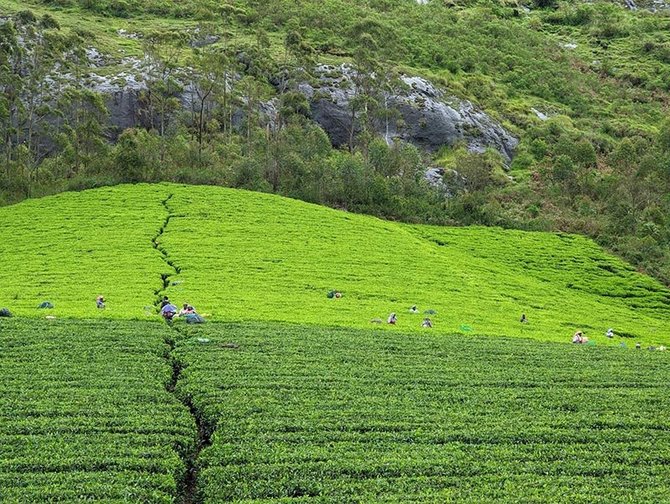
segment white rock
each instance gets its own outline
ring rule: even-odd
[[[550,117],[546,114],[534,108],[531,108],[531,110],[540,120],[545,121]]]

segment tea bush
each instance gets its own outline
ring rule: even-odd
[[[515,231],[496,228],[452,228],[394,223],[266,194],[214,187],[165,185],[126,186],[65,194],[0,209],[0,218],[15,225],[0,228],[0,250],[5,266],[0,272],[0,304],[18,315],[42,316],[138,318],[156,317],[155,300],[166,293],[175,303],[189,302],[212,320],[271,321],[367,328],[375,318],[385,321],[391,311],[398,314],[398,324],[385,330],[421,331],[422,313],[430,309],[435,333],[465,332],[567,341],[578,328],[600,343],[620,343],[603,337],[608,327],[646,344],[669,343],[670,292],[657,281],[640,274],[587,239],[574,235]],[[107,297],[107,308],[99,311],[93,302],[99,293]],[[48,300],[55,304],[54,310],[38,310],[38,303]],[[329,299],[326,294],[334,288],[344,293],[342,299]],[[418,305],[419,314],[408,312],[412,305]],[[530,322],[518,322],[524,312]]]
[[[166,384],[171,380],[172,370],[164,358],[166,330],[162,325],[152,323],[96,321],[51,321],[0,319],[0,502],[138,502],[173,503],[186,470],[181,455],[193,450],[195,439],[195,424],[187,408],[166,391]]]
[[[186,368],[176,393],[191,398],[198,414],[213,433],[212,444],[199,455],[199,488],[206,502],[286,502],[297,497],[301,502],[662,502],[670,499],[667,462],[670,444],[667,385],[667,356],[662,353],[534,342],[527,340],[441,335],[437,336],[295,326],[212,324],[188,331],[177,342],[176,356]]]

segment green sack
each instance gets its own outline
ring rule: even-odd
[[[197,314],[189,314],[184,316],[187,324],[200,324],[205,323],[205,319],[201,316]]]

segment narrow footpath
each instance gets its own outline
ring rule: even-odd
[[[184,338],[189,335],[182,329],[171,324],[171,330],[165,339],[168,350],[165,355],[166,361],[172,370],[171,380],[166,385],[166,390],[177,398],[188,410],[194,419],[197,430],[197,437],[196,444],[193,450],[187,453],[180,453],[186,469],[184,476],[178,483],[177,494],[177,502],[181,504],[197,504],[202,502],[202,496],[198,490],[198,468],[197,461],[202,450],[211,445],[211,437],[215,427],[207,423],[195,407],[190,397],[186,395],[180,396],[177,391],[177,385],[181,377],[181,373],[185,366],[178,358],[175,351],[176,347],[176,341],[175,336]],[[180,274],[181,269],[169,256],[168,252],[161,244],[161,238],[164,234],[174,214],[169,204],[174,195],[170,194],[162,203],[166,211],[166,218],[156,234],[151,240],[153,246],[161,255],[162,259],[169,268],[168,272],[161,273],[161,287],[154,291],[156,298],[154,305],[158,308],[163,297],[174,278]]]

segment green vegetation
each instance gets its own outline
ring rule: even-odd
[[[164,180],[222,185],[271,192],[336,207],[411,222],[497,225],[510,228],[570,232],[587,235],[639,268],[670,285],[670,209],[666,194],[670,191],[667,104],[670,97],[670,18],[665,12],[629,11],[612,2],[573,2],[535,1],[528,12],[515,2],[484,0],[433,1],[419,6],[414,0],[353,2],[342,0],[310,0],[301,2],[240,0],[223,3],[206,0],[129,2],[122,0],[0,0],[0,9],[16,18],[2,27],[0,123],[2,169],[0,203],[63,190],[127,182]],[[385,147],[369,128],[382,113],[380,91],[402,72],[428,77],[451,94],[473,101],[522,139],[508,177],[500,177],[501,163],[487,154],[464,154],[457,144],[435,156],[400,146]],[[363,92],[352,105],[360,130],[345,151],[332,150],[323,132],[310,119],[308,104],[296,92],[298,82],[311,79],[310,70],[323,63],[351,63],[357,68],[389,77],[384,81],[366,79]],[[136,77],[150,90],[140,100],[150,112],[144,128],[119,131],[109,127],[103,101],[85,86],[97,78],[93,74],[118,76],[117,83]],[[424,168],[435,163],[453,166],[476,181],[447,199],[421,181]],[[184,112],[173,95],[189,83],[209,92],[211,106]],[[257,105],[275,97],[280,115],[272,128]],[[90,69],[84,52],[90,46],[99,49],[108,60],[105,67]],[[45,76],[64,68],[76,79],[60,79],[54,88],[42,86]],[[154,69],[143,74],[127,59],[145,55]],[[219,38],[214,44],[192,48],[206,34]],[[221,85],[231,74],[241,78],[235,87]],[[17,40],[27,41],[22,51],[17,48]]]
[[[160,284],[160,275],[165,265],[160,256],[152,247],[152,240],[166,217],[161,201],[168,195],[165,187],[144,185],[101,189],[91,192],[61,194],[47,199],[27,201],[18,206],[0,209],[1,220],[7,224],[0,229],[0,256],[3,260],[0,303],[19,315],[36,314],[82,318],[108,317],[135,318],[154,314],[153,302]],[[96,308],[95,297],[102,294],[112,300],[104,314]],[[37,310],[38,304],[48,300],[54,304],[54,310]]]
[[[0,0],[0,206],[0,221],[0,308],[7,306],[17,318],[0,320],[0,502],[27,502],[473,502],[657,503],[670,501],[670,440],[667,353],[632,349],[670,343],[670,265],[670,15],[626,10],[613,2],[532,1],[530,7],[508,0],[365,0]],[[430,152],[378,137],[379,123],[406,128],[386,99],[401,88],[400,75],[423,76],[456,98],[470,100],[521,140],[509,167],[495,150],[475,154],[461,143]],[[322,63],[353,66],[354,96],[348,106],[352,123],[346,144],[337,150],[315,120],[300,83],[320,86],[315,70]],[[162,296],[193,304],[209,321],[203,326],[158,323],[157,304]],[[142,82],[135,91],[114,97],[129,104],[122,127],[110,111],[109,92]],[[445,167],[444,186],[431,187],[424,178],[427,167]],[[596,346],[563,344],[580,328]],[[137,184],[60,194],[37,200],[36,196],[127,183]],[[435,328],[419,327],[427,310]],[[384,323],[390,312],[398,313],[397,326]],[[105,295],[106,309],[96,309],[95,297]],[[340,299],[325,296],[335,288],[344,294]],[[179,96],[192,89],[187,108]],[[37,309],[46,300],[56,307]]]
[[[199,458],[199,486],[204,502],[331,502],[662,502],[670,499],[667,461],[670,439],[668,418],[667,361],[665,354],[539,343],[523,340],[453,336],[398,335],[379,331],[358,331],[284,326],[211,324],[177,339],[175,356],[185,367],[176,394],[191,398],[202,423],[213,436]]]
[[[584,237],[481,228],[446,228],[388,222],[266,194],[212,187],[162,184],[114,187],[60,195],[0,209],[0,220],[21,224],[0,229],[4,267],[0,275],[0,303],[19,315],[40,316],[142,318],[155,315],[156,298],[166,293],[175,303],[188,302],[213,320],[252,321],[256,320],[368,328],[374,318],[385,321],[391,311],[398,313],[398,325],[387,329],[408,332],[421,331],[422,314],[409,314],[410,306],[417,304],[420,312],[433,310],[434,333],[466,332],[565,341],[579,328],[600,344],[619,344],[619,340],[605,340],[604,333],[611,326],[619,334],[647,344],[669,343],[670,292],[658,282],[637,272]],[[106,310],[98,310],[93,302],[100,293],[108,299]],[[37,305],[46,299],[54,303],[55,310],[39,310]],[[330,299],[325,295],[333,288],[344,292],[342,299]],[[527,313],[529,324],[519,324],[520,313]]]
[[[514,502],[532,500],[559,502],[664,502],[670,495],[668,479],[667,360],[664,353],[539,342],[523,339],[436,334],[406,334],[383,331],[260,323],[230,324],[213,322],[199,327],[176,325],[176,332],[154,322],[0,319],[0,500],[7,503],[79,501],[96,502],[272,502],[296,498],[334,502]]]
[[[0,319],[0,501],[7,503],[43,502],[132,502],[173,503],[186,471],[182,457],[195,448],[195,424],[188,410],[165,389],[172,379],[172,370],[164,356],[166,331],[163,325],[152,323],[60,321],[36,321]]]
[[[62,194],[0,208],[0,219],[15,224],[0,231],[4,269],[0,273],[0,304],[27,318],[0,319],[0,500],[10,502],[81,500],[208,503],[235,501],[271,502],[284,499],[393,502],[513,502],[521,500],[608,502],[615,498],[636,502],[662,502],[669,497],[666,353],[632,349],[637,342],[647,345],[668,344],[669,291],[581,236],[484,228],[450,228],[389,222],[271,195],[216,187],[139,184]],[[158,322],[155,304],[164,293],[179,302],[192,302],[210,321],[203,326],[189,326],[177,319],[171,329]],[[575,328],[584,329],[597,346],[544,343],[529,338],[567,342]],[[434,329],[419,328],[423,315],[408,313],[412,303],[433,311]],[[398,312],[398,326],[371,326],[371,318],[385,318],[390,311]],[[107,308],[98,311],[93,300],[98,293],[107,297]],[[35,306],[46,298],[56,304],[54,310],[40,310]],[[610,341],[602,333],[611,325],[619,335]],[[331,288],[345,293],[339,300],[325,296]],[[530,318],[526,325],[517,321],[522,311]]]
[[[391,311],[399,313],[398,330],[419,330],[422,316],[408,314],[412,305],[437,311],[435,328],[442,332],[457,332],[463,324],[478,333],[533,337],[549,340],[564,340],[581,326],[599,337],[610,325],[631,336],[665,340],[668,330],[667,317],[670,312],[670,292],[652,279],[638,274],[588,240],[579,237],[478,228],[442,228],[389,223],[359,215],[349,214],[272,196],[208,187],[194,187],[177,191],[169,203],[174,216],[160,241],[180,268],[179,284],[166,290],[173,298],[189,300],[202,310],[224,320],[267,320],[369,327],[371,318],[385,319]],[[324,295],[331,289],[343,290],[344,298],[334,301]],[[532,322],[524,326],[517,321],[524,311]]]

